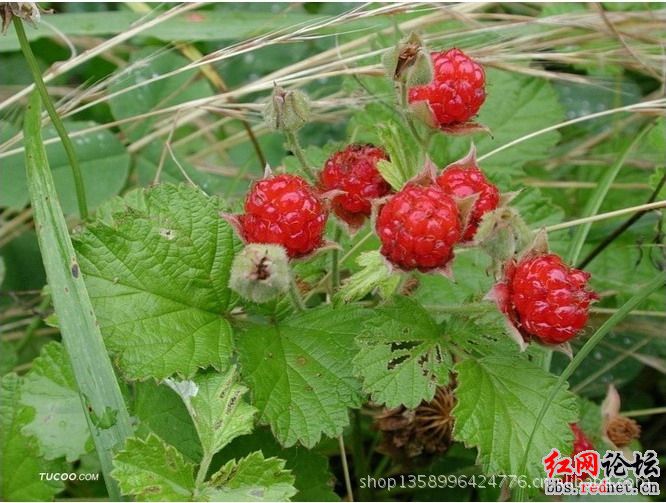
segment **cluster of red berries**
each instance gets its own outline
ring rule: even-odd
[[[454,246],[473,240],[483,216],[500,205],[499,189],[490,183],[477,165],[473,151],[465,158],[448,166],[438,175],[411,181],[395,194],[376,168],[379,162],[389,158],[382,149],[372,145],[351,145],[331,156],[321,171],[315,187],[296,175],[283,174],[266,178],[253,185],[245,202],[245,213],[235,220],[245,242],[282,245],[291,259],[308,256],[322,246],[329,206],[339,218],[353,229],[360,227],[376,208],[375,230],[381,242],[381,253],[398,269],[423,271],[446,270],[454,256]],[[541,254],[510,263],[506,268],[506,278],[497,286],[499,307],[526,341],[535,338],[546,344],[561,344],[576,335],[587,323],[589,304],[598,297],[585,287],[590,274],[566,266],[557,255]],[[431,84],[412,88],[409,92],[410,102],[425,100],[441,125],[463,123],[475,115],[485,98],[485,76],[481,67],[457,49],[432,54],[434,73]],[[467,198],[469,210],[463,211],[460,202]]]

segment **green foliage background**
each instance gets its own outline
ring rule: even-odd
[[[555,396],[542,423],[535,417],[569,359],[555,352],[550,367],[540,346],[519,354],[495,311],[469,312],[465,306],[480,304],[493,283],[490,258],[478,248],[459,252],[453,267],[454,279],[417,273],[418,285],[408,296],[395,294],[398,284],[383,268],[369,223],[357,235],[340,237],[343,286],[337,294],[329,289],[330,252],[293,266],[307,289],[308,311],[296,314],[286,299],[259,306],[239,298],[227,286],[232,259],[241,244],[219,212],[239,210],[247,186],[264,173],[241,119],[253,130],[267,163],[296,173],[301,168],[282,136],[265,128],[259,113],[274,81],[306,91],[313,100],[314,118],[299,134],[309,162],[318,169],[333,151],[350,142],[371,142],[404,153],[403,179],[420,171],[419,147],[401,122],[391,83],[382,75],[379,59],[414,24],[433,49],[463,47],[487,66],[488,97],[477,119],[492,132],[460,137],[436,135],[427,153],[439,169],[464,156],[474,142],[485,173],[504,192],[519,191],[512,203],[532,230],[579,218],[603,176],[643,126],[651,129],[632,149],[600,206],[599,214],[666,198],[666,188],[655,192],[666,168],[666,125],[664,102],[641,114],[632,109],[551,129],[562,122],[663,97],[663,56],[656,41],[666,45],[666,9],[660,4],[603,4],[605,15],[625,31],[623,41],[607,31],[597,8],[586,4],[498,4],[457,8],[465,15],[451,16],[452,5],[396,7],[353,4],[209,4],[165,20],[48,82],[79,156],[93,219],[81,223],[66,155],[50,123],[42,131],[57,192],[71,232],[82,274],[135,427],[134,436],[115,450],[114,475],[124,495],[141,500],[338,500],[346,495],[337,436],[346,442],[355,498],[371,500],[489,500],[498,498],[500,487],[396,490],[362,490],[356,479],[371,473],[380,478],[400,474],[519,475],[530,432],[535,428],[524,475],[542,477],[540,460],[552,446],[569,453],[572,439],[568,424],[578,421],[602,450],[600,406],[609,384],[619,387],[623,411],[639,411],[643,446],[666,456],[663,432],[666,361],[664,289],[654,292],[604,338]],[[0,94],[0,363],[2,367],[0,496],[4,501],[106,497],[104,482],[40,482],[39,472],[97,473],[101,471],[67,353],[61,340],[37,241],[26,175],[22,126],[26,100],[13,97],[32,82],[12,27],[0,40]],[[588,264],[592,287],[603,296],[584,334],[573,342],[574,354],[604,321],[664,269],[663,214],[654,210],[641,218]],[[408,469],[374,450],[380,439],[371,417],[381,406],[415,408],[448,382],[456,375],[455,443],[447,453]],[[71,56],[54,27],[80,52],[155,17],[176,5],[149,6],[147,18],[141,5],[53,3],[55,14],[27,32],[44,71]],[[579,257],[585,257],[625,220],[629,215],[593,223]],[[551,249],[566,256],[574,240],[575,227],[549,234]],[[214,61],[210,67],[189,67],[192,49]],[[333,239],[336,223],[330,218],[328,236]]]

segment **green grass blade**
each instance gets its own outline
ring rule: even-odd
[[[71,140],[62,121],[59,116],[49,95],[36,59],[28,42],[22,22],[18,17],[14,17],[13,21],[23,54],[29,67],[34,79],[36,88],[40,94],[49,116],[60,138],[70,164],[71,169],[74,181],[80,217],[85,221],[88,216],[88,209],[83,178],[77,157]]]
[[[42,139],[40,118],[41,102],[38,92],[33,92],[27,108],[24,127],[27,179],[41,252],[64,344],[72,365],[88,422],[101,464],[110,498],[115,501],[121,498],[117,485],[110,475],[114,448],[122,446],[126,437],[132,434],[129,416],[99,329],[96,322],[93,310],[77,261],[56,191]]]
[[[623,165],[629,153],[638,143],[641,139],[651,128],[653,124],[648,124],[638,133],[630,143],[622,152],[613,166],[605,172],[587,203],[580,217],[583,218],[593,216],[597,214],[612,184]],[[591,227],[592,221],[578,226],[569,250],[568,263],[575,266]]]
[[[534,429],[532,431],[526,446],[520,466],[520,474],[524,473],[527,461],[527,454],[531,446],[536,430],[545,416],[554,397],[567,380],[596,346],[611,329],[621,321],[646,298],[666,283],[666,273],[661,272],[652,281],[646,284],[616,312],[602,324],[577,353],[573,359],[567,366],[559,377],[556,383],[538,414]]]

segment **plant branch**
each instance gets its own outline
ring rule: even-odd
[[[293,276],[290,281],[290,286],[289,291],[293,304],[297,311],[306,311],[306,306]]]
[[[626,221],[597,245],[576,267],[582,269],[584,268],[608,246],[628,229],[650,210],[643,210],[637,212]],[[666,174],[661,178],[646,204],[649,204],[655,201],[664,185],[666,182]]]
[[[88,209],[83,178],[75,151],[74,147],[49,95],[40,70],[27,38],[22,22],[18,17],[14,17],[13,22],[22,51],[32,74],[37,89],[50,118],[60,138],[69,161],[73,176],[79,212],[82,219],[86,220],[88,216]]]
[[[349,469],[347,461],[346,452],[343,435],[342,434],[338,436],[339,443],[340,453],[342,465],[345,484],[346,489],[347,493],[347,501],[352,502],[354,501]]]
[[[297,133],[290,131],[285,131],[284,133],[289,147],[299,161],[304,171],[309,178],[311,182],[317,181],[314,173],[309,165],[307,158],[298,140]]]

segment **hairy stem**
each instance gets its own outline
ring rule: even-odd
[[[302,298],[294,277],[292,277],[290,283],[290,288],[289,290],[292,302],[297,311],[305,311],[306,307],[303,298]]]
[[[310,181],[314,182],[316,178],[314,173],[309,165],[307,158],[298,140],[297,134],[292,131],[285,131],[285,136],[290,149],[294,154],[297,158],[307,176],[309,177]]]
[[[79,212],[80,216],[84,221],[88,216],[88,209],[83,178],[75,151],[74,147],[49,95],[40,70],[27,38],[22,22],[18,17],[14,17],[13,22],[22,51],[33,77],[37,89],[42,99],[43,104],[60,138],[69,161],[73,176]]]

